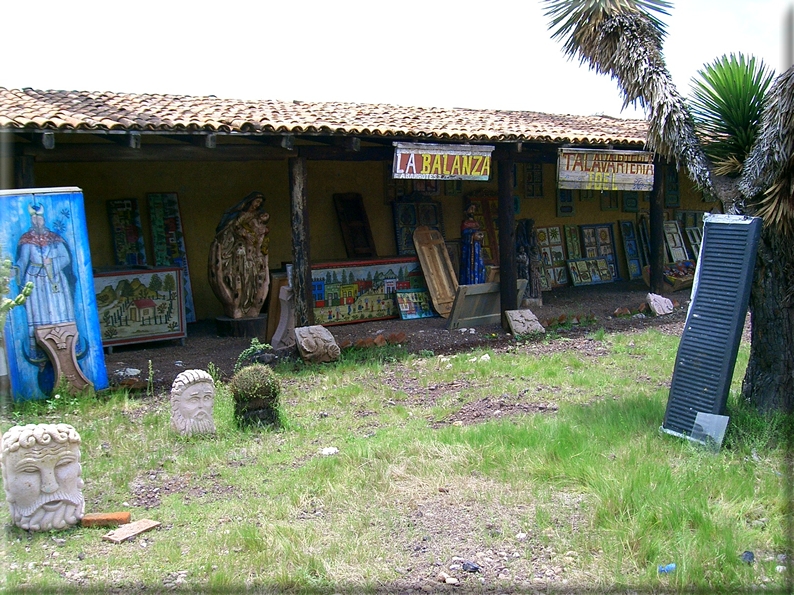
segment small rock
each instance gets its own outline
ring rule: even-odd
[[[746,563],[749,564],[753,564],[755,560],[754,552],[750,551],[744,551],[741,556],[741,560]]]
[[[471,328],[470,330],[469,328],[469,334],[474,334],[476,333],[476,329],[475,328]]]
[[[516,534],[515,538],[519,541],[525,541],[527,538],[527,534],[523,532],[520,532]]]
[[[779,565],[775,567],[776,572],[781,573],[785,573],[787,569],[787,567],[783,565]]]
[[[481,567],[476,563],[469,561],[467,561],[462,564],[462,569],[467,572],[474,573],[481,572]]]
[[[320,451],[323,456],[331,456],[337,454],[339,451],[339,449],[335,447],[325,447]]]
[[[479,358],[481,362],[489,362],[491,358],[490,358],[489,354],[484,354]]]
[[[457,578],[453,577],[449,577],[444,581],[446,584],[455,585],[459,584],[459,580]]]
[[[437,577],[436,577],[438,582],[446,582],[447,579],[452,577],[450,575],[443,571],[442,571],[438,573]]]

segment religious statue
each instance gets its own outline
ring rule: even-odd
[[[542,297],[542,282],[541,277],[544,273],[540,249],[537,243],[533,219],[522,219],[517,222],[516,239],[517,260],[519,264],[518,278],[522,278],[526,278],[528,282],[522,301],[528,298],[537,299]],[[522,268],[526,259],[526,273]],[[523,277],[522,274],[528,275]]]
[[[224,212],[216,229],[216,235],[211,245],[208,264],[208,276],[210,285],[217,298],[221,301],[226,316],[233,319],[258,317],[269,291],[269,230],[268,226],[269,214],[263,210],[264,196],[258,192],[252,192],[240,202]]]
[[[341,351],[332,334],[324,327],[320,325],[301,327],[295,329],[296,342],[299,352],[303,360],[313,363],[323,363],[337,360],[339,358]]]
[[[84,500],[82,492],[85,483],[81,478],[80,449],[81,437],[70,424],[44,424],[13,426],[3,435],[0,450],[0,462],[4,487],[13,523],[23,529],[33,531],[45,531],[53,529],[62,529],[77,524],[84,515]]]
[[[485,283],[485,268],[482,253],[482,242],[485,234],[480,230],[480,226],[474,217],[476,206],[471,204],[465,211],[465,218],[461,225],[461,259],[460,284],[467,285]]]
[[[172,428],[181,435],[187,436],[195,434],[215,434],[215,427],[213,415],[213,408],[215,392],[215,386],[213,378],[205,371],[197,369],[181,372],[174,380],[171,390],[171,403],[172,407],[171,422]]]

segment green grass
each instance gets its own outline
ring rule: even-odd
[[[747,345],[741,348],[728,406],[731,421],[722,450],[717,454],[660,432],[678,339],[655,331],[613,336],[600,329],[588,336],[601,355],[594,358],[574,349],[536,357],[521,343],[503,354],[483,349],[455,356],[410,356],[401,349],[347,351],[339,362],[325,366],[297,365],[279,367],[285,425],[279,430],[239,430],[235,424],[231,396],[221,385],[215,403],[216,436],[181,438],[171,433],[168,396],[134,399],[125,394],[20,404],[4,425],[58,420],[74,425],[81,434],[86,512],[130,510],[133,517],[160,520],[162,527],[118,546],[100,539],[107,529],[78,527],[55,534],[28,534],[10,525],[7,508],[3,508],[2,576],[7,591],[166,590],[179,581],[181,590],[293,592],[382,590],[401,581],[434,587],[440,569],[456,575],[465,586],[523,590],[533,588],[701,591],[781,588],[785,575],[776,571],[776,555],[787,551],[785,519],[792,512],[781,475],[787,419],[760,417],[739,399],[739,388],[747,358]],[[481,424],[458,426],[439,422],[484,398],[532,404],[555,403],[560,408],[553,413],[494,418]],[[476,576],[449,570],[455,556],[481,561],[485,571]],[[747,566],[739,558],[744,549],[755,552],[757,563]],[[656,566],[676,562],[676,572],[660,576]],[[319,454],[328,445],[340,449],[334,457]]]

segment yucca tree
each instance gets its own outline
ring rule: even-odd
[[[758,136],[765,97],[775,74],[762,62],[740,53],[720,57],[705,65],[692,80],[692,90],[690,104],[695,123],[696,134],[704,145],[705,154],[714,162],[714,174],[734,176],[738,175]]]
[[[764,223],[750,304],[752,315],[752,344],[750,361],[744,381],[743,394],[761,410],[781,409],[794,410],[794,287],[794,204],[792,197],[794,162],[794,72],[790,70],[775,81],[762,107],[760,135],[756,141],[751,130],[743,131],[741,140],[727,137],[726,131],[713,129],[703,144],[696,134],[695,121],[685,101],[678,92],[666,67],[662,47],[665,31],[661,16],[669,15],[671,3],[665,0],[543,0],[553,37],[562,40],[564,52],[592,69],[610,76],[617,81],[626,105],[637,102],[646,109],[649,121],[648,146],[666,159],[682,166],[708,199],[720,198],[726,212],[733,212],[742,202],[749,213],[763,216]],[[712,155],[723,165],[732,156],[743,164],[741,178],[713,178],[713,165],[703,148],[706,144],[713,145],[713,141],[722,141],[724,147],[731,146],[733,151]],[[748,100],[734,97],[726,100],[726,105]]]

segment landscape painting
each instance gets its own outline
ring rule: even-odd
[[[100,324],[103,346],[107,348],[117,345],[168,339],[182,339],[186,336],[182,286],[179,267],[136,271],[128,271],[97,273],[93,279]]]

